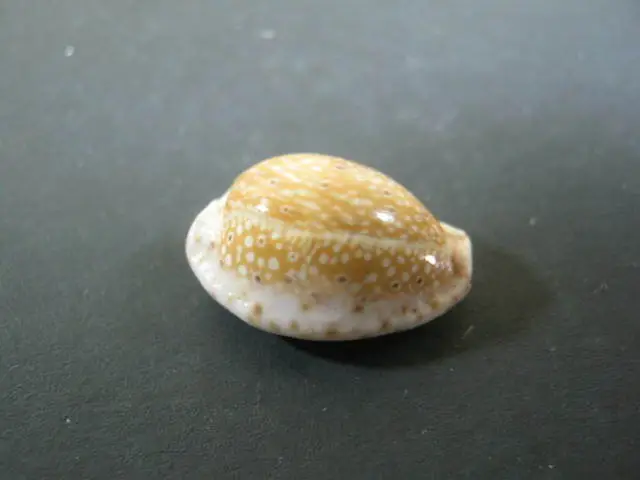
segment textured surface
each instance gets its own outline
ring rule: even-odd
[[[0,478],[19,480],[38,478],[286,478],[633,479],[638,471],[640,229],[637,222],[640,188],[640,13],[637,0],[489,0],[372,2],[367,0],[177,1],[20,0],[0,2]],[[322,151],[365,161],[403,183],[440,218],[464,227],[475,241],[474,291],[452,314],[405,335],[341,347],[285,341],[237,322],[202,291],[184,261],[184,234],[195,214],[243,169],[261,158],[289,151]]]
[[[322,279],[321,274],[326,274],[325,265],[319,263],[316,274],[309,273],[306,280],[294,278],[295,272],[291,273],[288,281],[277,283],[267,276],[275,271],[272,259],[264,255],[265,250],[278,248],[265,233],[261,234],[264,246],[248,252],[258,256],[246,268],[245,276],[238,272],[245,265],[231,266],[227,249],[229,240],[228,233],[222,234],[223,214],[230,192],[209,203],[196,217],[190,226],[185,241],[186,258],[191,269],[205,291],[241,320],[265,331],[294,338],[313,340],[358,340],[414,329],[444,314],[463,299],[469,293],[472,268],[472,248],[468,237],[461,231],[445,223],[439,223],[447,239],[446,245],[462,272],[453,274],[441,284],[434,276],[429,283],[421,281],[423,289],[414,293],[393,292],[377,295],[362,295],[362,284],[342,282],[346,275]],[[379,258],[369,260],[372,270],[385,260],[382,254],[388,250],[380,247]],[[355,267],[351,266],[349,278],[354,279],[361,259],[356,259]],[[262,258],[262,270],[256,270],[252,265]],[[284,234],[274,242],[283,241],[281,249],[287,248]],[[297,273],[311,271],[315,264],[311,262],[308,268]],[[291,253],[298,253],[298,248],[291,248]],[[381,281],[388,281],[388,272]],[[341,269],[349,266],[340,262]],[[311,259],[318,256],[306,255]],[[374,279],[367,286],[375,283]]]
[[[416,197],[384,173],[346,159],[318,154],[291,154],[271,158],[257,163],[240,174],[231,187],[228,200],[227,213],[232,213],[236,210],[266,214],[272,220],[314,235],[330,232],[337,234],[349,234],[422,245],[432,249],[439,248],[444,242],[443,231],[433,216]]]
[[[259,163],[241,174],[230,188],[223,217],[223,234],[220,241],[225,269],[249,268],[254,275],[262,274],[260,282],[266,284],[284,283],[286,277],[296,283],[321,277],[342,289],[358,287],[353,293],[375,298],[401,293],[413,293],[438,281],[445,282],[452,272],[451,247],[446,244],[443,229],[430,212],[407,190],[381,173],[347,160],[318,155],[293,155],[276,157]],[[246,247],[253,256],[248,259],[243,254]],[[412,274],[403,280],[402,273]]]
[[[465,231],[442,224],[406,189],[381,172],[350,160],[319,154],[289,154],[260,161],[240,173],[221,198],[208,204],[195,218],[185,239],[185,249],[189,264],[206,291],[246,322],[300,338],[310,338],[310,332],[331,339],[368,337],[419,326],[449,310],[463,299],[470,289],[472,273],[472,244]],[[237,300],[243,302],[241,310],[232,307]]]

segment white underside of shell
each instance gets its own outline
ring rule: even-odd
[[[439,308],[433,309],[422,299],[412,296],[367,303],[361,312],[354,312],[352,299],[347,295],[336,295],[305,309],[301,300],[295,294],[278,291],[272,287],[255,283],[246,278],[221,268],[216,249],[211,248],[211,242],[219,241],[222,222],[222,211],[226,198],[226,193],[205,207],[196,217],[189,229],[185,242],[186,256],[191,269],[204,289],[222,306],[246,323],[265,331],[289,337],[317,340],[353,340],[384,335],[416,328],[444,314],[463,299],[469,293],[472,263],[472,245],[465,232],[442,222],[443,227],[451,233],[459,235],[463,240],[460,247],[468,269],[468,280],[461,279],[438,298]],[[260,315],[256,319],[255,304],[260,304]]]

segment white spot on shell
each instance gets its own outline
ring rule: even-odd
[[[274,257],[273,257],[269,259],[268,265],[271,270],[278,270],[280,265],[278,259]]]

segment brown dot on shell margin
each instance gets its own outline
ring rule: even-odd
[[[379,328],[380,331],[382,332],[386,332],[391,331],[392,327],[391,326],[391,322],[388,320],[383,320]]]
[[[326,338],[330,339],[334,339],[338,337],[339,333],[338,329],[335,327],[329,327],[325,330],[324,334]]]
[[[259,319],[262,315],[263,311],[263,307],[260,303],[256,303],[252,306],[251,315]]]
[[[268,324],[268,327],[271,331],[280,333],[281,330],[279,326],[274,321],[270,321]]]

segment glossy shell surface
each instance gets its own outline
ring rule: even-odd
[[[204,288],[225,307],[245,322],[270,332],[293,337],[323,340],[345,340],[376,336],[417,327],[443,314],[464,298],[470,289],[472,269],[471,241],[465,232],[440,221],[406,188],[379,171],[346,159],[321,154],[292,154],[267,159],[242,172],[225,193],[213,201],[196,217],[187,235],[186,250],[189,264]]]

